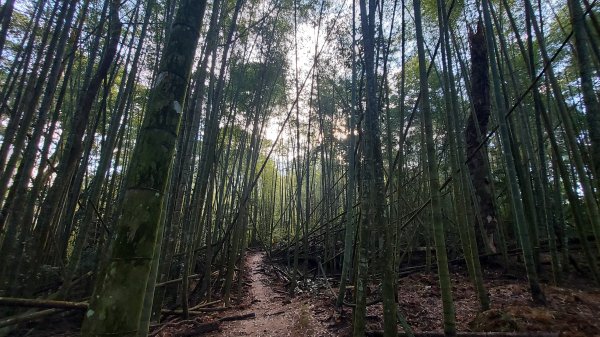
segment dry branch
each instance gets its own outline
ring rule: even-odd
[[[224,311],[230,308],[228,307],[216,307],[214,308],[197,308],[192,311],[193,310],[191,310],[187,312],[191,315],[199,315],[207,312],[211,312]],[[162,309],[161,312],[162,314],[173,315],[182,315],[184,311],[180,310],[176,310]]]
[[[286,282],[290,282],[290,278],[287,273],[282,270],[276,266],[274,264],[273,266],[274,270],[277,276],[281,279]]]
[[[193,328],[189,329],[183,329],[174,333],[173,336],[180,337],[185,337],[198,336],[208,332],[214,331],[219,329],[220,324],[217,320],[212,322],[196,324]]]
[[[171,328],[176,328],[186,324],[193,325],[202,324],[194,319],[190,319],[190,320],[177,321],[166,323],[158,324],[153,327],[154,328],[153,332],[149,334],[150,337],[154,337],[159,335],[160,333],[166,329]]]
[[[269,313],[264,316],[273,316],[280,315],[286,313],[286,311],[282,310],[280,311],[278,311],[273,313]]]
[[[169,323],[164,325],[153,332],[150,336],[157,336],[163,331],[168,328],[182,327],[171,334],[174,336],[181,337],[195,336],[200,335],[203,333],[214,331],[219,329],[221,322],[227,321],[231,321],[242,320],[255,317],[255,313],[249,313],[247,314],[230,316],[221,318],[210,322],[203,323],[199,323],[194,320],[188,320],[177,322]],[[187,327],[191,324],[194,327]]]

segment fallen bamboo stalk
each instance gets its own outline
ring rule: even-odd
[[[0,306],[19,307],[49,308],[72,309],[84,310],[88,308],[88,304],[84,302],[59,301],[53,300],[31,299],[19,298],[4,297],[0,297]]]
[[[556,332],[457,332],[456,336],[459,337],[559,337],[560,333]],[[415,337],[445,337],[444,332],[439,332],[435,331],[433,332],[417,332],[413,333]],[[373,331],[367,331],[364,336],[371,337],[379,337],[384,336],[383,330],[375,330]],[[404,332],[398,332],[398,337],[405,337],[409,335]]]
[[[320,257],[318,260],[317,258],[318,266],[322,274],[327,286],[331,293],[334,299],[335,297],[336,299],[336,295],[331,286],[328,279],[324,269],[320,260]]]
[[[165,286],[167,285],[181,282],[184,279],[182,278],[178,278],[176,279],[170,280],[156,284],[155,287],[160,287]],[[188,276],[188,279],[192,279],[201,277],[203,275],[201,274],[196,274]]]
[[[290,278],[288,274],[280,268],[273,264],[274,265],[272,265],[275,271],[281,274],[282,278],[284,281],[288,282]]]
[[[63,309],[47,309],[45,310],[32,312],[28,312],[21,314],[13,316],[0,320],[0,328],[2,328],[16,324],[29,322],[38,319],[47,317],[56,314],[60,313],[64,311]]]
[[[22,298],[0,297],[0,306],[19,307],[48,308],[83,310],[88,309],[88,302],[83,302],[62,301],[54,300],[28,299]],[[206,306],[212,305],[220,302],[220,300],[207,303],[203,303],[194,307],[194,311],[203,312],[221,311],[227,309],[226,307],[206,308]],[[170,310],[164,309],[161,311],[170,313],[179,312],[176,310]]]
[[[217,301],[208,302],[199,304],[189,309],[190,310],[192,311],[198,309],[213,306],[211,305],[217,304],[221,302],[221,300],[215,300]]]
[[[65,310],[87,310],[88,306],[88,302],[76,302],[51,300],[29,299],[20,298],[0,297],[0,306],[19,307],[46,308],[52,309],[58,312]],[[47,310],[27,315],[16,316],[0,321],[0,327],[16,324],[24,321],[30,321],[54,313],[54,312]],[[189,314],[194,315],[200,315],[209,312],[214,312],[227,310],[227,307],[216,307],[216,308],[196,306],[193,311],[189,311]],[[160,313],[164,314],[179,315],[183,314],[183,310],[174,310],[162,309]],[[208,303],[203,304],[205,305],[209,305],[219,301]],[[41,315],[39,317],[35,314]]]

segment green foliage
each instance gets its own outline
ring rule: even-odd
[[[244,63],[240,61],[232,60],[233,64],[230,71],[230,84],[229,89],[234,96],[238,99],[240,110],[244,113],[248,113],[266,103],[273,105],[280,105],[285,102],[286,96],[284,77],[286,66],[284,55],[278,52],[274,52],[263,62],[252,62]]]
[[[422,0],[422,7],[424,19],[431,22],[437,22],[438,18],[438,5],[437,0]],[[457,20],[461,18],[465,4],[465,0],[444,0],[446,3],[446,10],[449,10],[452,3],[454,1],[454,6],[449,20],[449,24],[452,25],[456,24]]]

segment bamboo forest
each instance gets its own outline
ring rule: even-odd
[[[202,336],[569,337],[600,336],[600,7],[594,0],[0,0],[0,337],[87,336]]]

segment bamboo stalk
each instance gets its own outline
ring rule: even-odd
[[[21,307],[47,308],[62,309],[73,309],[84,310],[88,308],[88,303],[86,302],[59,301],[53,300],[31,299],[4,297],[0,297],[0,306]]]
[[[458,332],[455,334],[459,337],[559,337],[560,333],[556,332]],[[414,337],[443,337],[446,335],[442,332],[437,332],[418,332],[414,333]],[[384,336],[383,331],[379,330],[369,331],[364,334],[369,337],[375,337]],[[404,337],[408,335],[403,332],[399,332],[397,337]]]

